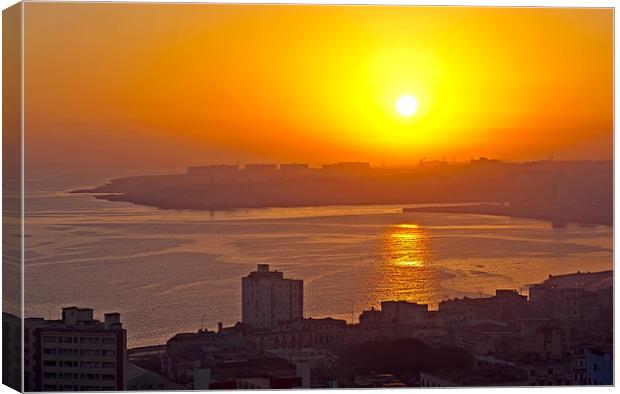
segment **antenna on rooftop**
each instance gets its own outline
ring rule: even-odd
[[[351,301],[351,324],[355,323],[354,322],[354,303],[355,302]]]

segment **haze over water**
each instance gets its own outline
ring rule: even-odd
[[[511,288],[525,291],[524,285],[542,281],[550,274],[612,269],[612,228],[603,226],[585,227],[571,225],[563,229],[553,229],[548,222],[483,215],[428,213],[400,213],[402,206],[334,206],[314,208],[289,208],[223,212],[161,210],[124,203],[99,200],[84,194],[67,194],[66,190],[100,184],[109,178],[128,174],[46,173],[31,173],[26,182],[26,316],[58,317],[61,307],[72,305],[95,308],[96,313],[119,311],[128,330],[129,347],[161,344],[177,332],[194,331],[202,326],[212,328],[220,321],[229,326],[240,319],[240,278],[255,269],[256,263],[269,263],[273,269],[284,271],[286,277],[303,279],[305,288],[305,317],[331,316],[355,321],[361,310],[377,305],[383,300],[405,300],[428,303],[435,309],[440,300],[452,297],[491,295],[496,288]]]

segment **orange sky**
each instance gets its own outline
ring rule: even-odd
[[[33,168],[177,168],[200,163],[271,161],[324,162],[360,160],[389,165],[412,164],[424,157],[465,159],[480,155],[516,160],[548,158],[567,159],[608,159],[612,157],[613,119],[613,10],[607,9],[381,7],[377,6],[317,6],[25,3],[25,92],[26,162]],[[416,96],[420,110],[409,119],[398,115],[393,105],[402,93]]]

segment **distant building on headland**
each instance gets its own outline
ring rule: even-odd
[[[480,157],[477,159],[471,158],[470,163],[472,165],[495,165],[504,163],[501,160],[497,159],[492,159],[485,157]]]
[[[326,164],[322,164],[322,171],[323,175],[326,175],[340,177],[354,176],[365,175],[369,173],[371,169],[370,163],[366,162],[340,162],[342,163]]]
[[[127,334],[121,323],[119,313],[106,313],[102,322],[93,318],[93,310],[88,308],[67,307],[62,309],[62,318],[58,320],[48,320],[41,318],[25,318],[24,350],[25,356],[25,391],[114,391],[125,390],[126,378],[125,374],[127,346]]]
[[[260,181],[271,180],[275,178],[278,173],[278,165],[269,163],[258,163],[254,164],[246,164],[243,172],[243,176],[246,180],[253,181]]]
[[[198,179],[205,182],[211,183],[228,182],[236,180],[239,174],[239,170],[237,165],[220,164],[218,165],[196,166],[191,166],[187,168],[187,176]]]
[[[282,272],[269,270],[269,264],[258,264],[257,270],[242,278],[242,322],[253,328],[262,329],[272,328],[281,322],[298,320],[303,318],[303,280],[284,279]]]
[[[279,165],[280,172],[279,174],[281,178],[286,178],[284,179],[302,177],[310,174],[310,168],[308,164],[294,163],[284,163]]]

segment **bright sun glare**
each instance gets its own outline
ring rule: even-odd
[[[403,95],[398,98],[396,102],[396,109],[398,113],[402,116],[408,117],[414,115],[418,108],[418,103],[415,97],[408,95]]]

